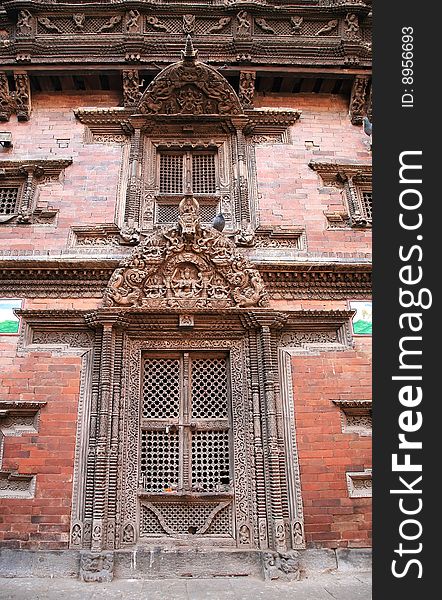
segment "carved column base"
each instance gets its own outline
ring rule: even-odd
[[[82,581],[87,582],[110,582],[113,578],[114,556],[112,552],[94,552],[83,550],[80,554],[80,571],[79,576]]]
[[[262,563],[263,575],[265,580],[273,580],[296,581],[300,579],[302,574],[302,571],[299,560],[299,553],[296,551],[291,551],[282,553],[272,552],[266,552],[262,554]]]

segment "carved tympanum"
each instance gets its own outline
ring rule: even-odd
[[[157,75],[145,91],[138,105],[138,112],[145,114],[180,114],[191,115],[214,114],[233,115],[242,114],[243,111],[237,95],[226,79],[213,68],[196,60],[197,54],[193,47],[190,36],[188,36],[185,50],[182,54],[182,60],[167,67]]]
[[[112,275],[105,296],[105,304],[111,306],[199,308],[207,307],[216,308],[262,306],[268,301],[261,276],[248,260],[243,257],[232,241],[210,226],[202,226],[200,222],[198,201],[191,196],[185,196],[179,206],[179,218],[177,226],[152,233]]]

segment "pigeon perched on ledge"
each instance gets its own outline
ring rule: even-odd
[[[213,219],[212,223],[212,227],[217,230],[221,232],[222,232],[225,226],[225,219],[222,213],[220,213]]]
[[[363,129],[366,135],[371,136],[372,136],[372,122],[365,116],[363,119]]]

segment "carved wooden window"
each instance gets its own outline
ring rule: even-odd
[[[142,378],[140,479],[140,495],[143,499],[141,510],[141,535],[213,533],[232,536],[232,514],[231,499],[232,493],[229,367],[227,355],[218,353],[183,352],[169,355],[148,354],[144,357]]]
[[[353,227],[364,227],[371,226],[372,222],[372,191],[371,184],[350,179],[345,184],[347,200],[349,209],[350,222]]]
[[[6,186],[0,186],[0,215],[12,215],[18,213],[18,207],[20,195],[20,186],[16,185],[10,185]]]
[[[219,198],[218,190],[217,159],[217,151],[176,150],[178,151],[160,151],[159,156],[158,183],[159,195],[157,196],[155,222],[161,224],[175,223],[178,218],[178,205],[184,193],[192,193],[200,201],[200,213],[202,222],[210,223],[216,215]]]
[[[362,214],[369,220],[373,219],[372,218],[372,189],[359,187],[359,194],[361,209]]]

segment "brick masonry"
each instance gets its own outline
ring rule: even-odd
[[[370,397],[370,362],[371,338],[357,338],[355,350],[292,358],[297,433],[307,544],[314,547],[364,547],[370,544],[370,498],[349,498],[345,472],[363,470],[370,467],[370,438],[342,433],[340,412],[333,399],[366,399]],[[48,352],[16,356],[17,336],[0,336],[2,376],[0,398],[14,400],[43,400],[48,403],[41,411],[38,434],[5,438],[2,470],[16,470],[20,473],[38,473],[35,499],[0,499],[0,545],[7,548],[62,549],[68,545],[80,367],[80,357],[56,356]],[[256,147],[261,225],[305,226],[309,253],[346,253],[352,256],[366,256],[371,250],[370,230],[328,230],[324,211],[343,209],[341,190],[323,187],[318,175],[308,167],[309,160],[350,159],[369,163],[370,157],[361,128],[351,125],[348,115],[348,99],[330,95],[302,94],[287,96],[269,94],[256,98],[256,107],[296,108],[302,111],[301,119],[291,129],[293,145],[265,144]],[[0,158],[22,158],[73,157],[73,164],[67,168],[60,183],[41,184],[39,200],[60,210],[55,225],[13,227],[3,224],[0,230],[1,250],[31,251],[56,253],[66,248],[70,226],[113,222],[122,152],[119,144],[84,144],[84,126],[75,119],[73,109],[82,106],[118,106],[121,96],[112,92],[93,94],[63,92],[59,94],[34,93],[33,112],[30,122],[18,123],[13,118],[1,128],[13,132],[14,149]],[[40,299],[26,300],[25,308],[96,308],[100,302],[89,299]],[[284,310],[311,309],[348,309],[347,301],[274,301],[273,308]]]
[[[341,411],[332,401],[336,399],[371,400],[371,337],[358,337],[353,351],[323,354],[319,356],[292,357],[296,427],[307,544],[312,547],[362,547],[371,545],[371,498],[349,498],[345,472],[362,471],[371,468],[371,438],[351,433],[343,433],[341,427]]]
[[[21,474],[37,474],[35,496],[31,499],[0,499],[0,547],[12,548],[41,549],[47,550],[67,547],[70,518],[78,397],[79,393],[80,357],[57,357],[48,352],[32,353],[22,357],[16,356],[16,336],[0,336],[0,358],[2,369],[0,388],[0,398],[11,400],[45,401],[46,405],[40,410],[38,433],[4,438],[2,470],[15,471]]]

